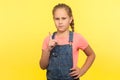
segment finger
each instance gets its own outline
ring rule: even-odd
[[[49,33],[49,39],[52,40],[52,36],[50,32]]]
[[[76,73],[76,71],[73,71],[68,74],[72,75],[75,75]]]
[[[71,68],[70,70],[75,70],[75,68]]]
[[[75,68],[71,68],[70,71],[71,71],[70,74],[71,75],[75,74]]]
[[[76,70],[76,68],[72,68],[69,70],[74,71]]]
[[[78,79],[79,78],[79,74],[76,72],[70,75],[71,76],[75,79]]]
[[[75,72],[70,72],[72,73],[68,73],[71,75],[75,74]]]
[[[74,74],[72,75],[69,76],[75,77],[78,75],[76,74]]]
[[[78,76],[75,76],[74,79],[78,79],[79,78],[79,74]]]
[[[54,38],[55,45],[57,45],[57,42]]]
[[[77,73],[72,73],[74,74],[69,74],[74,77],[75,77],[79,74]]]

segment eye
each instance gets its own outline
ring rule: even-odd
[[[65,20],[66,18],[67,17],[62,17],[62,20]]]
[[[59,18],[54,18],[55,20],[59,20]]]

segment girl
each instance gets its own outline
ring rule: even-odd
[[[52,37],[50,34],[48,37],[46,37],[43,43],[42,51],[42,55],[40,61],[40,67],[43,69],[47,69],[47,80],[79,80],[79,76],[80,77],[89,69],[93,62],[95,58],[95,56],[94,52],[89,45],[85,39],[79,34],[74,32],[74,22],[71,8],[68,5],[64,4],[57,4],[53,9],[53,17],[54,21],[57,31],[53,33]],[[81,68],[77,67],[78,54],[79,50],[79,49],[83,50],[87,57],[86,61],[85,62]],[[71,26],[72,31],[69,30],[69,26]]]

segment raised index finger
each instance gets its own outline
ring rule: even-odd
[[[50,32],[49,33],[49,39],[52,40],[52,36]]]

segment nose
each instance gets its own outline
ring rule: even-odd
[[[59,24],[62,24],[62,19],[60,19],[59,22]]]

